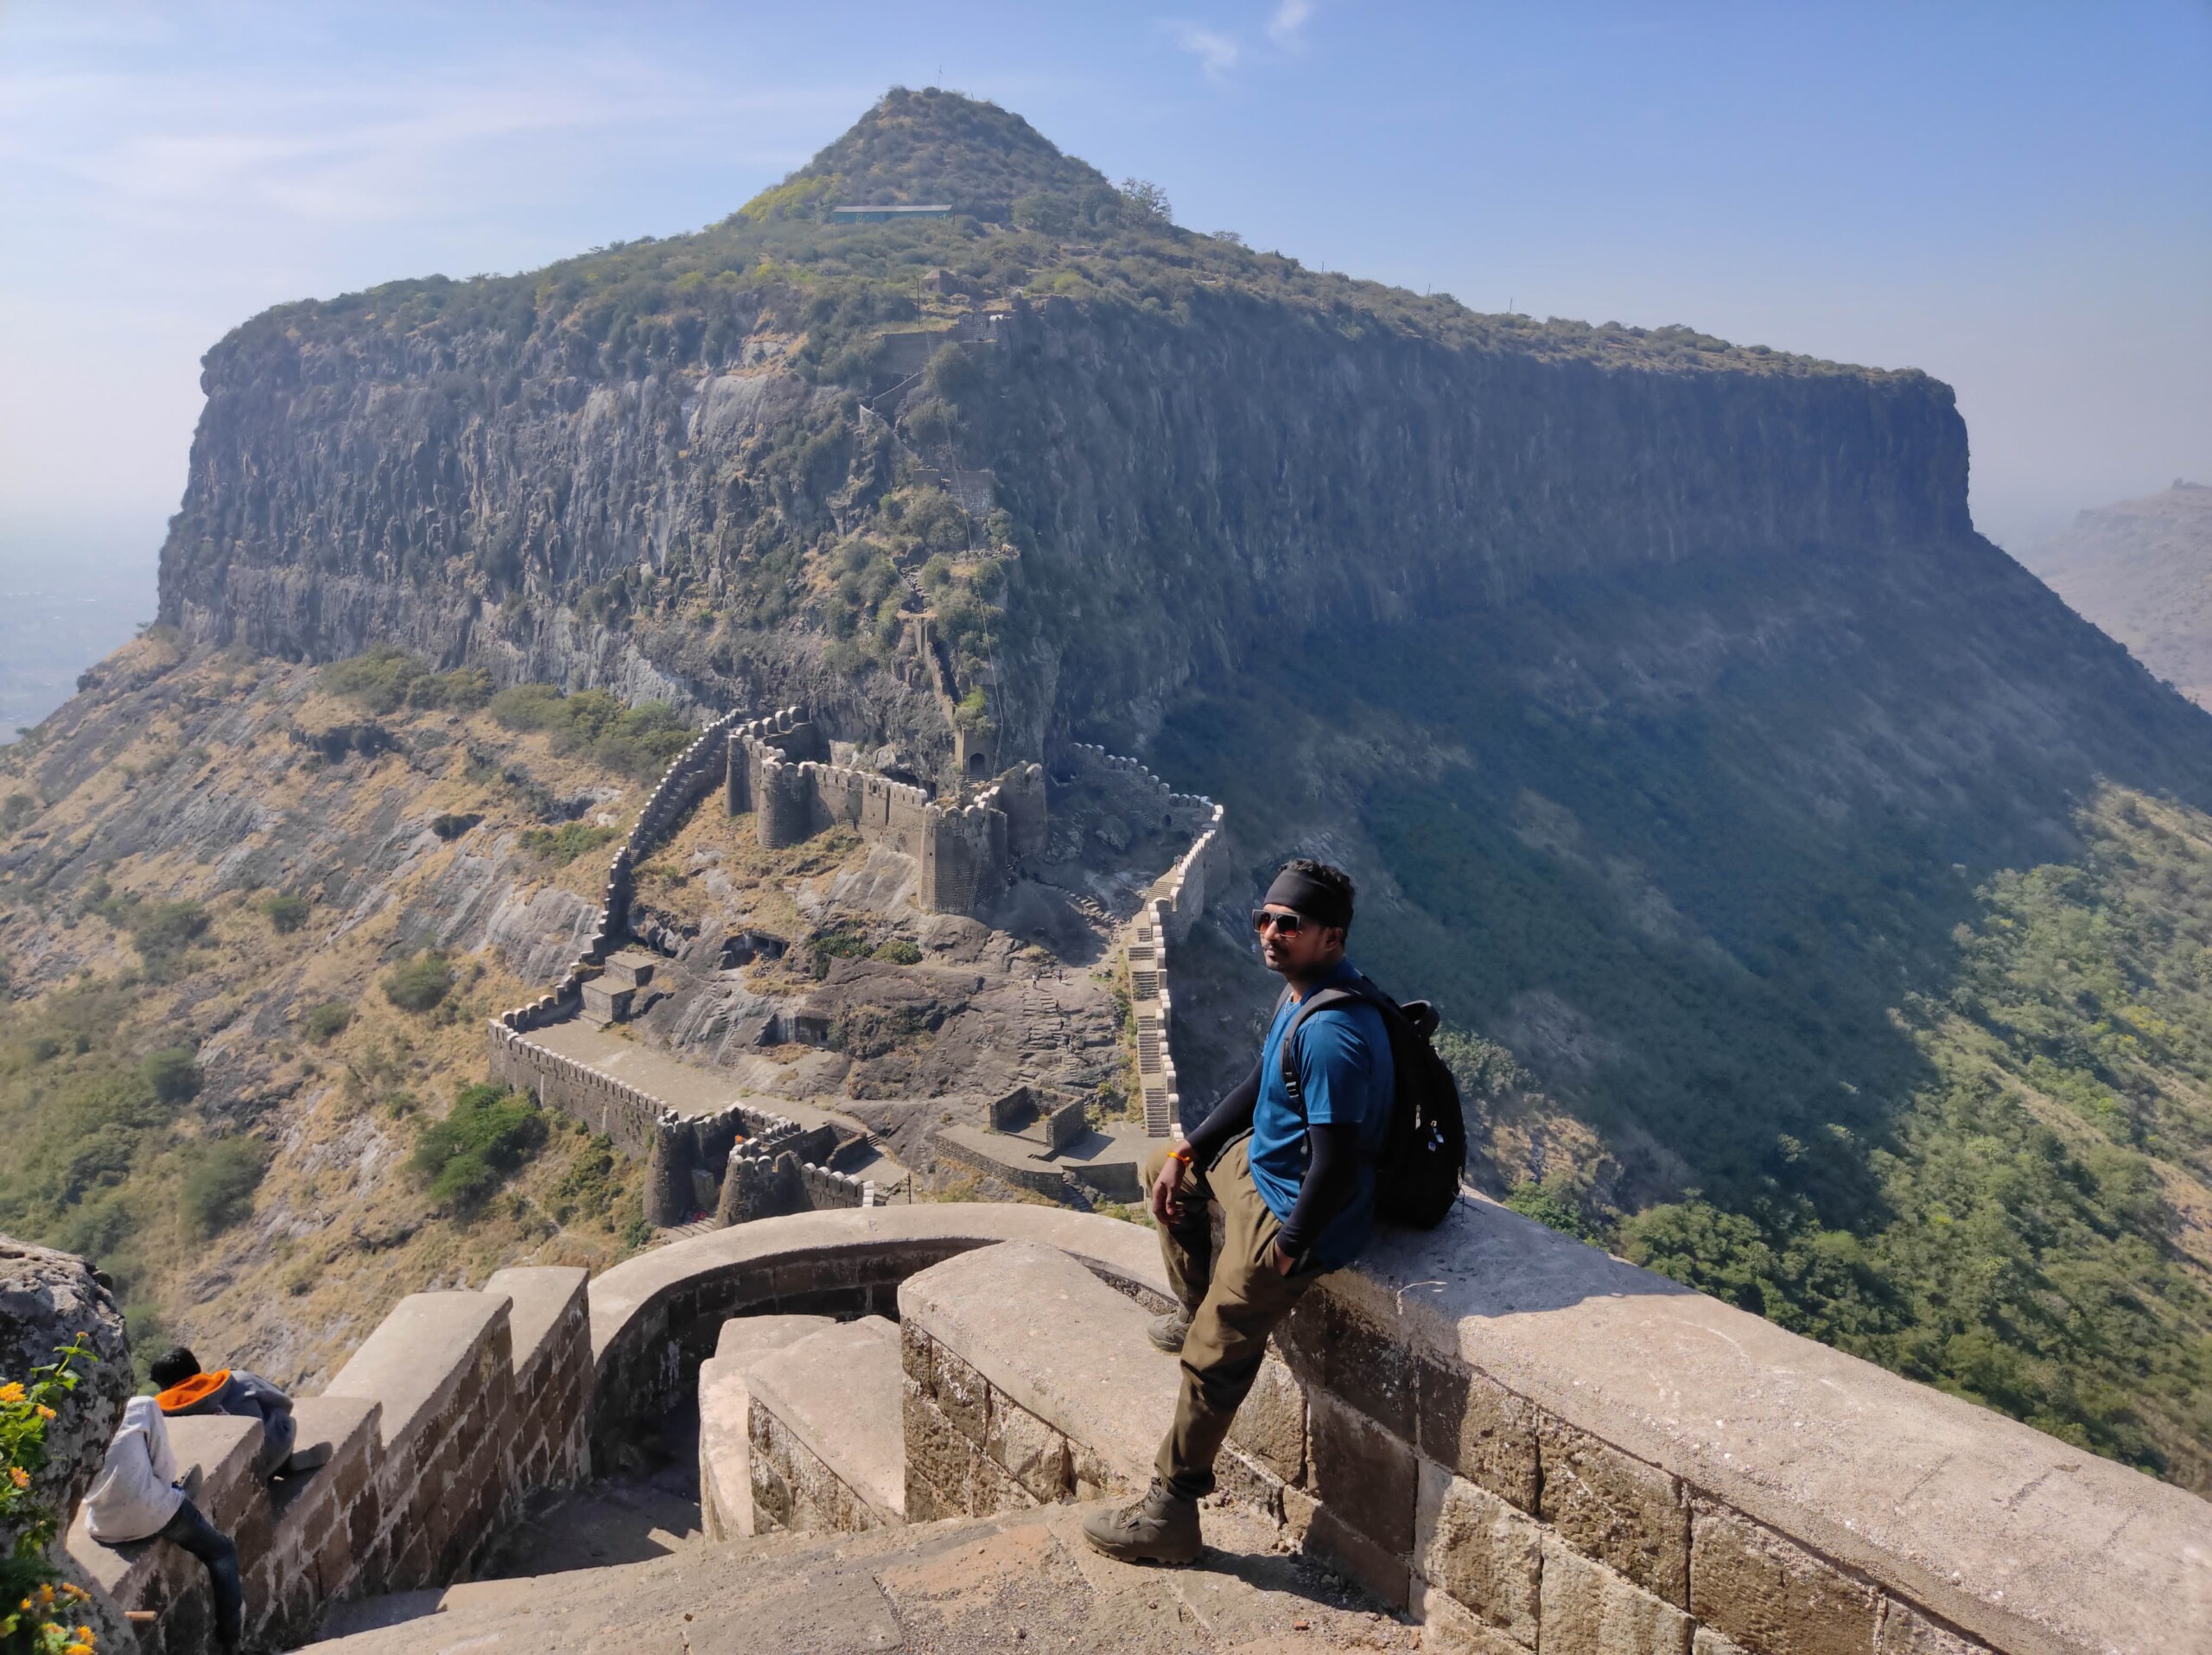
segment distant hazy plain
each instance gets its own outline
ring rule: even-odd
[[[35,527],[0,525],[0,742],[13,741],[17,728],[35,725],[73,693],[77,675],[133,636],[136,627],[155,617],[158,534],[88,525]]]

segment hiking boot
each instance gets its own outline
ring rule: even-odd
[[[1189,1311],[1179,1308],[1154,1318],[1148,1324],[1147,1331],[1148,1340],[1157,1349],[1170,1354],[1180,1353],[1192,1319]]]
[[[1204,1553],[1197,1502],[1173,1496],[1157,1478],[1143,1498],[1125,1508],[1094,1512],[1084,1520],[1083,1531],[1090,1546],[1105,1556],[1124,1563],[1179,1565],[1196,1562]]]

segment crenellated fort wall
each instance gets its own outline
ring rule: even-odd
[[[815,723],[796,707],[734,727],[728,735],[726,800],[731,813],[753,812],[760,843],[772,848],[798,843],[837,824],[853,827],[863,839],[913,857],[919,870],[916,901],[925,911],[971,914],[1003,884],[1014,863],[1044,848],[1046,821],[1044,772],[1037,764],[1017,765],[968,804],[935,802],[925,790],[861,768],[827,762],[826,744]]]

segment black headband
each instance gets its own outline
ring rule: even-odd
[[[1348,928],[1352,918],[1351,903],[1343,892],[1293,869],[1285,868],[1277,874],[1263,898],[1266,904],[1286,907],[1321,926]]]

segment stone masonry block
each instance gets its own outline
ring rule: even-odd
[[[973,1367],[940,1346],[931,1354],[932,1396],[946,1421],[979,1447],[988,1439],[989,1385]]]
[[[1540,1623],[1543,1655],[1690,1655],[1692,1622],[1680,1609],[1649,1594],[1611,1569],[1592,1560],[1553,1533],[1543,1536]]]
[[[1073,1491],[1068,1443],[1059,1433],[994,1390],[990,1397],[990,1416],[983,1451],[1040,1503],[1050,1504],[1068,1499]]]
[[[1537,1424],[1542,1480],[1537,1514],[1572,1544],[1679,1607],[1688,1605],[1689,1513],[1681,1485],[1674,1476],[1618,1450],[1548,1414]]]
[[[910,1378],[902,1381],[902,1423],[906,1457],[906,1485],[910,1498],[918,1483],[934,1490],[933,1506],[944,1508],[937,1514],[968,1513],[971,1462],[978,1452],[971,1442],[947,1421],[931,1398]],[[910,1514],[909,1521],[923,1520]]]
[[[1485,1622],[1533,1649],[1538,1641],[1543,1531],[1537,1523],[1493,1493],[1422,1459],[1414,1568],[1426,1582],[1442,1589]]]
[[[1403,1339],[1393,1335],[1331,1295],[1308,1295],[1323,1299],[1325,1389],[1376,1422],[1393,1435],[1410,1443],[1415,1435],[1414,1407],[1416,1385],[1414,1359]]]
[[[1228,1440],[1282,1483],[1297,1484],[1304,1478],[1306,1457],[1306,1402],[1304,1391],[1283,1362],[1271,1355],[1262,1365],[1249,1394],[1238,1410]]]
[[[1339,1522],[1360,1531],[1387,1552],[1405,1555],[1413,1544],[1418,1475],[1411,1443],[1388,1432],[1363,1413],[1353,1410],[1325,1391],[1308,1393],[1313,1493]]]
[[[1881,1655],[1992,1655],[1986,1645],[1959,1633],[1931,1620],[1908,1603],[1893,1598],[1885,1600],[1878,1634],[1878,1648]]]
[[[902,1372],[925,1393],[931,1393],[934,1384],[931,1367],[932,1343],[925,1333],[909,1324],[901,1327],[901,1354]]]
[[[1225,1443],[1216,1458],[1217,1492],[1223,1499],[1262,1514],[1280,1526],[1283,1523],[1282,1498],[1285,1485],[1232,1443]]]
[[[1759,1655],[1870,1655],[1875,1647],[1879,1602],[1873,1590],[1791,1541],[1729,1508],[1699,1499],[1693,1507],[1690,1614]]]
[[[1411,1578],[1405,1556],[1384,1550],[1367,1536],[1341,1521],[1325,1503],[1316,1509],[1303,1542],[1304,1550],[1323,1559],[1390,1607],[1403,1609],[1409,1601]]]
[[[1693,1637],[1693,1655],[1747,1655],[1745,1651],[1725,1635],[1708,1626],[1695,1626]]]
[[[1422,1358],[1417,1373],[1417,1442],[1421,1453],[1522,1510],[1535,1513],[1538,1505],[1540,1479],[1535,1408],[1481,1372]]]
[[[1412,1582],[1411,1612],[1421,1626],[1419,1646],[1423,1655],[1530,1655],[1527,1648],[1501,1631],[1486,1624],[1444,1591],[1415,1577]]]

